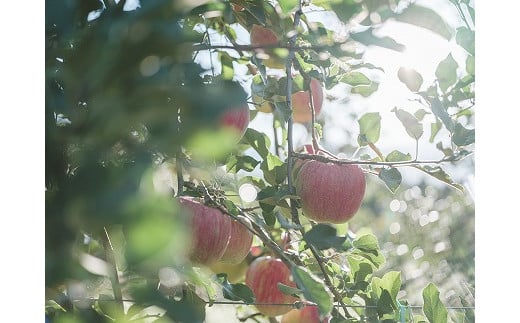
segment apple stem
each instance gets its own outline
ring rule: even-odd
[[[104,226],[104,233],[101,234],[104,248],[105,252],[105,260],[111,265],[110,268],[111,270],[109,274],[110,279],[115,301],[118,306],[122,314],[124,310],[124,308],[121,289],[119,280],[118,275],[118,271],[113,248],[107,229]]]

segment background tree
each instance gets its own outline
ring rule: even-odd
[[[256,236],[244,266],[263,256],[277,257],[292,275],[292,283],[278,285],[268,295],[280,293],[296,301],[292,307],[317,306],[319,314],[334,321],[473,321],[473,201],[445,170],[447,164],[472,168],[474,137],[474,8],[469,1],[446,1],[458,13],[463,25],[453,30],[436,11],[409,1],[199,1],[100,2],[99,1],[46,2],[46,166],[45,174],[46,196],[46,319],[55,322],[203,321],[214,303],[233,301],[253,305],[260,295],[238,279],[231,283],[226,272],[192,262],[193,221],[188,211],[177,202],[181,195],[191,196],[226,218],[230,217]],[[354,110],[347,119],[357,127],[343,130],[347,138],[341,146],[332,144],[327,132],[334,119],[325,104],[342,103],[356,96],[367,97],[377,93],[383,69],[363,60],[363,51],[374,45],[399,52],[406,48],[390,37],[378,35],[379,29],[391,20],[417,25],[455,42],[465,59],[448,54],[437,66],[433,83],[427,85],[419,72],[402,66],[396,75],[409,90],[409,98],[418,104],[413,108],[385,106],[402,126],[400,135],[415,142],[413,151],[385,150],[379,144],[386,120],[380,113]],[[361,167],[368,181],[361,209],[350,222],[334,225],[310,221],[298,178],[311,162],[342,168]],[[400,189],[405,169],[413,175],[426,174],[447,185],[439,188],[427,182]],[[262,306],[237,306],[236,317],[262,321]],[[266,117],[269,112],[270,132],[261,131],[252,123]],[[424,160],[418,157],[427,146],[437,149],[437,158]],[[462,310],[448,310],[439,299],[438,288],[430,280],[441,287],[442,300]],[[341,21],[341,30],[330,28],[328,14]],[[253,30],[263,31],[266,35],[253,38]],[[250,43],[243,43],[241,35],[250,35]],[[331,95],[339,88],[344,95]],[[387,221],[394,214],[399,221]]]

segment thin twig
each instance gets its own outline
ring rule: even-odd
[[[295,303],[247,303],[240,301],[216,301],[208,302],[210,301],[205,301],[206,304],[227,305],[237,305],[254,306],[261,305],[284,306],[295,306]],[[111,302],[116,301],[110,299],[88,298],[84,298],[80,299],[76,298],[74,299],[70,299],[70,301],[75,302],[94,301],[107,302]],[[475,310],[475,306],[446,306],[445,308],[449,310]],[[379,308],[375,305],[345,305],[345,307],[350,308],[361,308],[370,309]],[[420,305],[406,305],[407,308],[421,309],[424,307]],[[137,302],[132,299],[124,299],[121,301],[128,302]],[[304,303],[303,306],[319,306],[315,304]],[[333,304],[336,308],[339,304]]]

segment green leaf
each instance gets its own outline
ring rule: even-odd
[[[453,131],[453,121],[447,112],[446,109],[440,100],[436,97],[432,98],[430,98],[431,108],[431,109],[435,116],[439,118],[450,132]]]
[[[374,93],[378,89],[379,83],[373,82],[369,85],[361,85],[351,88],[351,93],[358,94],[359,94],[364,97],[367,97]]]
[[[418,109],[414,114],[415,117],[420,121],[422,121],[424,117],[427,114],[431,114],[423,109]]]
[[[259,204],[262,210],[262,215],[266,224],[267,225],[271,227],[275,225],[276,223],[276,217],[273,211],[274,211],[275,206],[267,204],[260,202]]]
[[[365,258],[359,255],[347,255],[347,261],[349,265],[350,271],[349,275],[350,275],[355,283],[362,282],[366,282],[368,276],[372,274],[374,270],[374,266]]]
[[[450,53],[444,60],[440,62],[436,69],[435,74],[439,82],[439,85],[442,91],[445,92],[452,85],[457,81],[457,75],[456,71],[458,66],[457,62],[455,61]]]
[[[338,81],[354,86],[363,85],[369,85],[371,84],[371,80],[361,72],[352,71],[340,77]]]
[[[358,121],[360,129],[360,132],[358,136],[358,144],[361,146],[365,146],[369,144],[369,143],[373,143],[377,142],[380,136],[381,123],[381,116],[377,111],[372,113],[367,113],[361,117]]]
[[[265,179],[269,184],[274,185],[280,184],[284,182],[287,175],[287,167],[285,163],[276,156],[270,153],[269,153],[259,167],[262,169]]]
[[[452,141],[455,144],[460,147],[472,144],[475,142],[475,130],[473,129],[468,129],[464,127],[459,123],[456,123],[455,128],[453,132]]]
[[[412,68],[410,68],[400,67],[398,71],[398,76],[399,80],[405,84],[410,91],[415,92],[419,91],[420,88],[423,82],[423,79],[421,75],[417,71]]]
[[[255,302],[255,298],[253,293],[249,287],[245,285],[240,283],[232,284],[228,281],[226,273],[220,273],[216,275],[218,282],[222,285],[224,298],[234,301],[243,301],[248,304]]]
[[[385,320],[383,319],[393,318],[394,314],[397,309],[397,305],[395,303],[395,299],[392,299],[388,290],[385,289],[381,290],[381,291],[377,301],[377,309],[378,315],[381,319]]]
[[[448,323],[448,316],[447,309],[441,301],[439,297],[439,292],[437,288],[434,284],[430,283],[423,289],[423,299],[424,303],[423,307],[423,311],[430,323]]]
[[[331,225],[327,224],[318,224],[304,234],[303,237],[306,242],[314,246],[319,250],[323,250],[331,248],[340,249],[345,241],[346,237],[337,236],[337,232],[336,228]]]
[[[405,48],[405,46],[396,42],[395,40],[387,36],[383,37],[374,36],[373,31],[374,29],[371,27],[363,31],[359,32],[351,33],[350,35],[352,39],[356,41],[365,45],[373,45],[397,51],[403,51]]]
[[[279,0],[278,2],[281,8],[284,13],[288,13],[294,9],[297,5],[298,4],[298,0]]]
[[[325,316],[331,313],[333,306],[333,296],[322,280],[313,274],[306,268],[299,266],[293,266],[291,270],[294,281],[298,287],[302,290],[306,300],[317,304],[320,316]]]
[[[230,155],[226,164],[226,168],[228,172],[232,172],[235,173],[239,171],[239,170],[243,170],[249,172],[253,171],[255,168],[260,162],[252,157],[246,155],[242,156]]]
[[[466,69],[467,73],[471,75],[475,75],[475,57],[473,56],[468,56],[466,60]]]
[[[456,40],[457,44],[458,44],[466,50],[469,54],[473,56],[475,53],[475,33],[467,28],[465,27],[461,27],[457,29]]]
[[[421,6],[413,4],[408,7],[395,17],[397,21],[415,25],[429,30],[441,36],[447,40],[450,40],[452,36],[452,32],[448,24],[444,20],[441,16],[431,9]]]
[[[399,120],[400,120],[409,136],[417,140],[423,135],[423,127],[416,117],[410,113],[402,109],[395,108],[390,111],[394,112]]]
[[[453,181],[447,173],[439,166],[413,166],[416,168],[443,182],[463,192],[465,188],[461,185],[454,182]]]
[[[396,168],[392,168],[385,169],[387,168],[381,169],[381,170],[378,175],[378,176],[385,184],[389,190],[393,193],[395,193],[397,189],[398,189],[400,185],[402,180],[402,176],[400,172]]]
[[[433,143],[435,138],[437,134],[440,130],[442,128],[442,124],[437,118],[435,123],[431,123],[431,134],[429,140],[430,143]]]
[[[247,128],[242,140],[247,144],[257,151],[260,156],[264,159],[269,155],[270,140],[266,135],[256,130],[249,128]]]
[[[399,151],[395,150],[388,154],[387,157],[384,159],[388,162],[391,162],[408,161],[412,160],[412,156],[409,153],[405,154]]]
[[[352,0],[339,0],[335,1],[328,1],[331,9],[334,11],[340,20],[346,22],[350,20],[353,16],[362,10],[362,5],[358,1]]]
[[[219,53],[219,57],[221,64],[222,68],[221,73],[221,77],[225,80],[232,80],[234,76],[233,59],[227,52],[223,51],[222,51],[220,52]]]
[[[285,285],[279,282],[277,284],[278,289],[284,294],[289,295],[296,297],[298,297],[303,294],[302,290],[301,289]]]
[[[401,272],[395,271],[389,271],[381,278],[374,277],[371,284],[373,289],[378,293],[378,296],[380,296],[380,290],[387,290],[394,303],[397,297],[397,295],[401,287]]]
[[[359,237],[353,241],[353,246],[356,248],[365,252],[368,252],[373,254],[377,254],[381,251],[380,250],[377,239],[373,234],[366,234]]]

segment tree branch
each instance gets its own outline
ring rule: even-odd
[[[444,158],[437,160],[415,160],[407,161],[387,162],[383,162],[365,161],[359,160],[335,159],[319,155],[315,155],[305,154],[293,152],[292,157],[305,160],[314,160],[326,163],[345,164],[365,165],[382,166],[400,167],[401,166],[412,166],[422,164],[440,164],[446,162],[451,162],[459,160],[457,155],[450,157]]]

